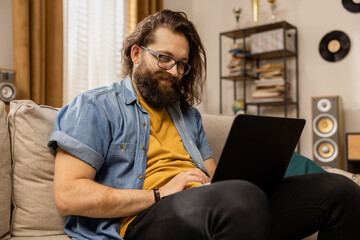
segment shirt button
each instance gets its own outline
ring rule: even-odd
[[[120,147],[123,151],[125,149],[125,145],[122,144]]]
[[[138,179],[142,179],[142,174],[138,174],[137,178],[138,176]]]
[[[147,148],[143,145],[141,146],[142,150],[145,150]]]
[[[141,123],[143,124],[141,125],[146,126],[146,122],[145,121]]]

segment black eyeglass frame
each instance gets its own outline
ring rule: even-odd
[[[160,54],[149,49],[143,46],[139,46],[142,48],[146,50],[150,53],[158,58],[158,67],[159,67],[165,70],[169,70],[173,68],[176,64],[177,66],[177,70],[178,74],[182,75],[183,76],[188,74],[191,69],[191,65],[187,64],[189,63],[183,63],[185,62],[178,61],[171,57],[166,55]],[[160,60],[162,56],[172,59],[174,62],[169,68],[161,67],[160,64]],[[180,73],[179,70],[179,64],[180,64],[184,65],[184,69],[184,73]],[[187,68],[187,71],[185,71],[186,70]]]

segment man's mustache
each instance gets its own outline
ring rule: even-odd
[[[153,77],[155,78],[153,79],[163,79],[171,81],[174,85],[174,83],[176,84],[178,83],[178,79],[177,78],[172,76],[172,75],[161,72],[156,72]]]

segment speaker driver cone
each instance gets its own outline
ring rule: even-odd
[[[321,137],[329,137],[336,133],[337,129],[338,128],[336,119],[331,115],[329,114],[324,114],[326,113],[322,114],[321,114],[316,117],[313,122],[313,129],[316,134]]]
[[[316,158],[320,161],[325,162],[330,162],[334,160],[338,155],[338,148],[335,142],[331,139],[319,139],[314,145],[314,154]]]
[[[334,146],[331,144],[327,142],[325,142],[320,144],[319,143],[318,149],[318,153],[319,153],[321,157],[326,158],[327,158],[331,157],[334,153]]]
[[[329,99],[322,99],[318,101],[317,106],[318,110],[322,112],[326,112],[330,110],[332,105]]]
[[[328,118],[321,118],[320,120],[319,118],[317,129],[318,127],[318,130],[322,133],[327,134],[332,131],[333,127],[334,129],[334,124],[332,120]]]
[[[8,102],[15,98],[15,94],[16,94],[15,88],[12,84],[6,83],[1,83],[0,86],[0,99],[5,102]]]

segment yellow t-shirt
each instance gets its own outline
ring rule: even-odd
[[[143,187],[144,190],[152,189],[161,187],[164,185],[174,177],[181,172],[196,168],[188,153],[184,147],[181,138],[166,109],[157,110],[149,107],[140,95],[139,97],[140,103],[149,114],[150,120],[150,128],[149,145],[147,155],[147,162],[144,182]],[[124,237],[127,228],[130,223],[137,215],[123,218],[121,221],[120,236]],[[186,189],[200,185],[200,183],[191,182],[187,184]]]

